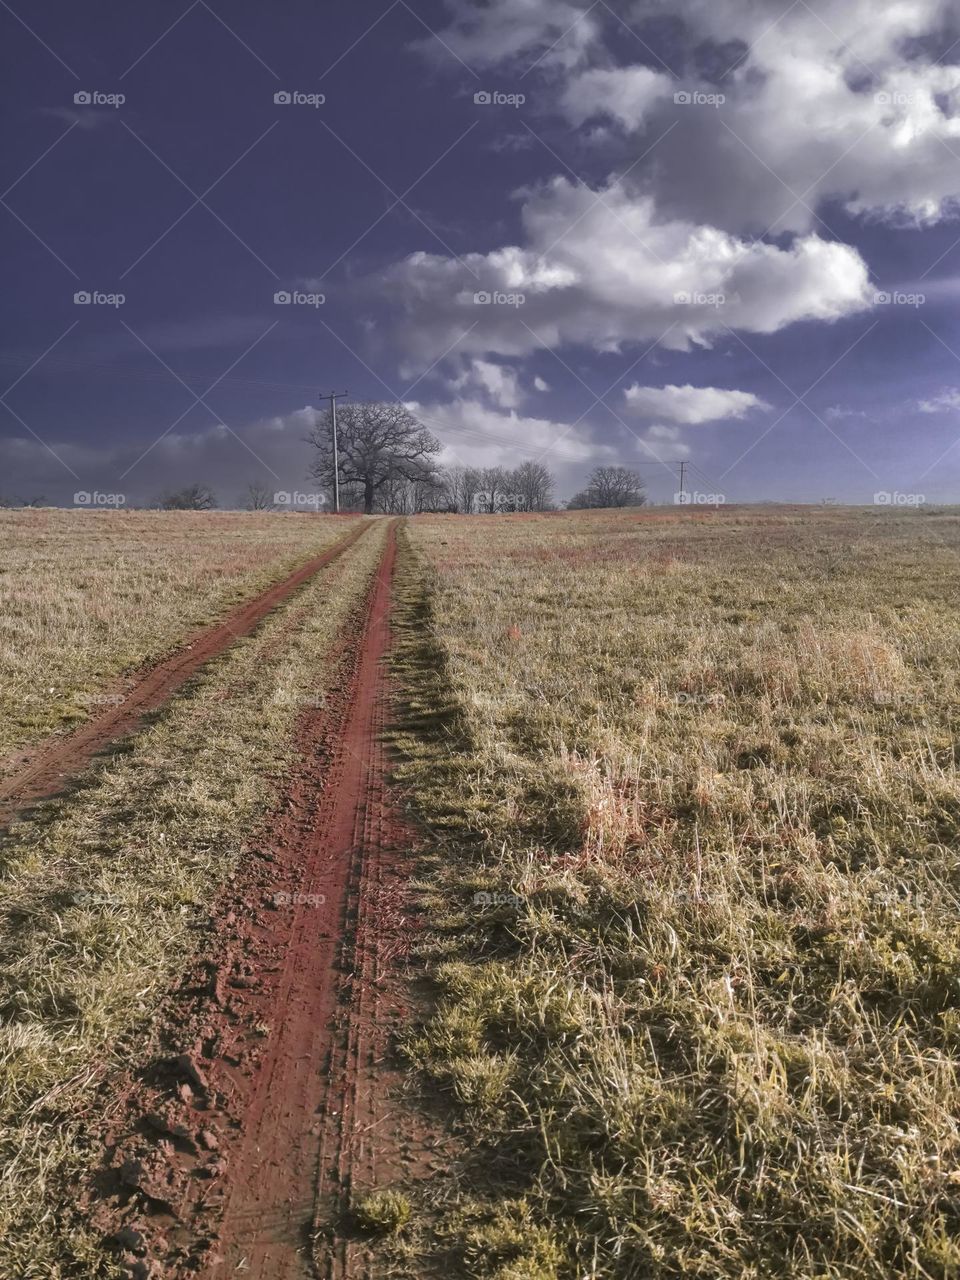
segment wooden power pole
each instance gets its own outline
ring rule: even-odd
[[[325,395],[321,395],[321,399],[329,399],[331,408],[332,432],[333,470],[334,508],[336,514],[340,514],[339,477],[339,466],[336,401],[340,398],[344,398],[350,393],[346,391],[340,393],[329,393]]]

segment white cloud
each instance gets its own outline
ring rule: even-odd
[[[451,52],[470,67],[491,67],[502,63],[531,64],[538,58],[541,66],[557,65],[569,67],[580,63],[599,35],[599,21],[586,5],[564,0],[489,0],[480,6],[473,0],[446,0],[451,17],[450,25],[440,31],[441,41],[432,36],[417,41],[418,47],[435,61],[449,60]]]
[[[448,403],[430,403],[410,402],[407,407],[445,445],[439,461],[444,465],[486,466],[501,465],[514,468],[527,459],[539,459],[552,470],[558,470],[563,478],[574,467],[580,473],[585,463],[599,464],[616,456],[615,450],[593,440],[589,428],[582,423],[576,426],[501,410],[475,400],[461,398]]]
[[[539,392],[545,392],[551,390],[549,385],[541,376],[535,376],[533,380],[533,387]]]
[[[672,120],[675,128],[655,153],[657,194],[660,204],[674,214],[735,230],[803,232],[815,227],[824,202],[838,200],[850,214],[928,223],[953,215],[960,192],[960,67],[940,62],[917,41],[934,37],[953,8],[951,0],[910,0],[878,6],[874,0],[818,0],[817,6],[796,3],[785,10],[781,2],[744,4],[741,0],[680,0],[677,9],[687,25],[691,50],[700,40],[725,49],[718,70],[736,62],[729,42],[740,41],[742,61],[716,84],[689,78],[673,82],[676,90],[724,95],[721,106],[673,105],[672,94],[657,94],[658,74],[642,64],[582,73],[560,98],[559,108],[576,123],[600,115],[629,133],[649,123],[652,110],[668,103],[655,122],[658,130]],[[652,138],[643,133],[625,147],[625,161],[647,149]],[[651,16],[657,7],[648,0],[633,7],[636,20]]]
[[[560,177],[526,197],[521,212],[525,243],[456,258],[418,251],[390,267],[376,283],[406,311],[396,339],[414,359],[428,365],[461,337],[458,352],[522,356],[544,345],[583,344],[600,351],[616,351],[625,343],[648,342],[663,337],[663,346],[680,350],[707,344],[727,327],[767,335],[799,320],[835,320],[873,305],[865,263],[854,248],[811,235],[796,239],[788,248],[740,239],[713,227],[661,217],[651,196],[632,197],[616,184],[598,191]],[[503,295],[507,300],[498,304],[474,305],[477,290]],[[509,295],[523,295],[523,305],[509,305]]]
[[[679,427],[663,424],[654,424],[647,428],[643,434],[637,436],[638,449],[645,455],[652,458],[664,465],[690,457],[691,448],[682,441]]]
[[[494,363],[480,359],[473,359],[467,369],[448,383],[451,389],[457,392],[472,388],[480,391],[497,406],[504,408],[514,408],[518,406],[522,397],[516,371],[509,366]]]
[[[522,58],[525,70],[542,54],[541,70],[560,63],[568,75],[540,81],[539,104],[551,98],[559,112],[576,125],[600,118],[621,131],[624,169],[651,145],[653,130],[675,125],[669,136],[629,180],[636,185],[653,181],[659,208],[670,216],[756,235],[772,225],[778,233],[811,231],[827,201],[839,201],[851,215],[929,223],[954,215],[960,191],[960,67],[938,57],[956,24],[956,0],[817,0],[816,5],[773,0],[677,0],[670,8],[679,29],[668,61],[685,74],[675,79],[649,50],[658,45],[654,37],[632,65],[615,65],[624,52],[622,16],[643,40],[645,21],[664,18],[663,0],[635,0],[617,15],[610,6],[560,0],[451,0],[452,24],[439,34],[470,63],[507,68]],[[721,107],[673,104],[673,92],[723,93]],[[687,74],[686,68],[713,64],[712,81]],[[610,145],[609,128],[591,135],[604,148]]]
[[[852,419],[865,419],[868,415],[863,411],[839,405],[826,407],[823,416],[826,421],[842,421]]]
[[[667,385],[661,388],[640,386],[635,384],[625,390],[625,398],[632,411],[644,417],[663,418],[670,422],[685,425],[696,425],[723,420],[743,418],[751,409],[771,407],[753,393],[723,388]]]
[[[926,414],[936,414],[960,410],[960,389],[954,388],[945,390],[930,399],[920,401],[917,406],[919,411]]]
[[[671,76],[641,65],[621,68],[595,68],[574,76],[568,83],[560,102],[561,109],[571,122],[578,125],[598,116],[608,116],[630,130],[638,128],[647,118],[654,104],[673,95],[676,84]]]

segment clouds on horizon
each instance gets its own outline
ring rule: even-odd
[[[152,505],[165,493],[191,482],[210,484],[223,507],[240,505],[246,486],[255,481],[274,491],[292,490],[313,491],[316,484],[307,477],[311,451],[305,439],[318,411],[308,404],[288,414],[261,418],[241,425],[212,423],[195,430],[170,431],[158,439],[109,445],[88,445],[52,438],[44,442],[34,437],[0,438],[0,466],[6,475],[17,475],[17,485],[0,489],[3,498],[29,501],[37,497],[69,506],[75,492],[122,493],[130,505]],[[444,446],[438,459],[444,466],[515,467],[528,460],[543,461],[556,476],[561,493],[572,493],[583,470],[620,456],[612,446],[596,440],[587,424],[572,424],[524,414],[496,403],[494,398],[477,399],[468,394],[449,401],[407,402],[408,407]]]

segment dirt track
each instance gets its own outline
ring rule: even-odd
[[[427,1139],[419,1123],[400,1113],[390,1096],[400,1074],[391,1060],[391,1038],[408,1016],[401,970],[413,930],[405,889],[410,870],[405,833],[386,790],[383,733],[389,694],[384,662],[390,642],[389,613],[396,547],[393,525],[370,594],[358,607],[333,652],[333,690],[323,709],[308,710],[297,730],[302,759],[263,843],[217,909],[209,944],[166,1007],[163,1041],[170,1054],[119,1089],[120,1100],[106,1140],[108,1167],[93,1216],[105,1233],[135,1248],[128,1261],[142,1275],[224,1277],[237,1273],[262,1280],[336,1279],[368,1275],[365,1243],[350,1226],[349,1206],[357,1190],[425,1172]]]
[[[147,715],[168,700],[198,669],[224,651],[234,641],[249,634],[272,611],[357,540],[368,526],[363,522],[335,544],[256,597],[237,606],[221,622],[199,632],[171,655],[141,673],[119,703],[94,717],[66,736],[50,739],[30,751],[19,768],[0,781],[0,830],[18,813],[33,803],[56,794],[100,753],[138,730]]]

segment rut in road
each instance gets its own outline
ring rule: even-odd
[[[185,645],[141,674],[119,704],[104,711],[67,736],[49,741],[30,753],[29,763],[0,781],[0,831],[28,806],[58,794],[99,755],[139,730],[148,714],[159,708],[206,663],[223,653],[233,642],[252,633],[264,618],[351,546],[369,526],[363,522],[335,544],[257,596],[235,607],[222,621],[194,635]]]
[[[311,1238],[318,1225],[331,1228],[323,1249],[323,1273],[332,1276],[354,1274],[346,1241],[336,1239],[336,1227],[355,1178],[367,1185],[408,1168],[412,1135],[399,1136],[396,1122],[384,1110],[383,1021],[376,1016],[381,1002],[382,948],[400,944],[406,923],[398,874],[403,858],[403,832],[386,797],[383,735],[387,704],[384,665],[390,641],[389,614],[396,544],[392,525],[375,583],[343,721],[325,770],[320,797],[307,795],[294,830],[282,836],[295,842],[294,856],[303,861],[301,904],[295,911],[282,976],[274,998],[277,1017],[268,1050],[260,1066],[243,1123],[243,1139],[230,1159],[229,1188],[215,1261],[204,1274],[211,1277],[232,1274],[238,1267],[249,1280],[299,1280],[316,1274]],[[392,1015],[403,1012],[395,1000]],[[370,1157],[376,1146],[376,1170]]]
[[[213,1280],[236,1274],[263,1280],[358,1279],[368,1274],[365,1244],[351,1228],[347,1210],[355,1192],[430,1175],[433,1133],[407,1099],[396,1100],[403,1074],[393,1052],[395,1035],[409,1021],[410,982],[406,959],[416,927],[407,898],[416,849],[387,791],[384,733],[391,702],[386,660],[390,644],[391,589],[396,555],[396,522],[387,524],[380,562],[323,664],[331,674],[323,707],[306,709],[297,727],[298,762],[277,808],[213,910],[206,938],[157,1020],[156,1053],[150,1066],[113,1083],[107,1128],[91,1138],[106,1154],[96,1189],[82,1198],[91,1221],[113,1242],[138,1240],[142,1275]]]

